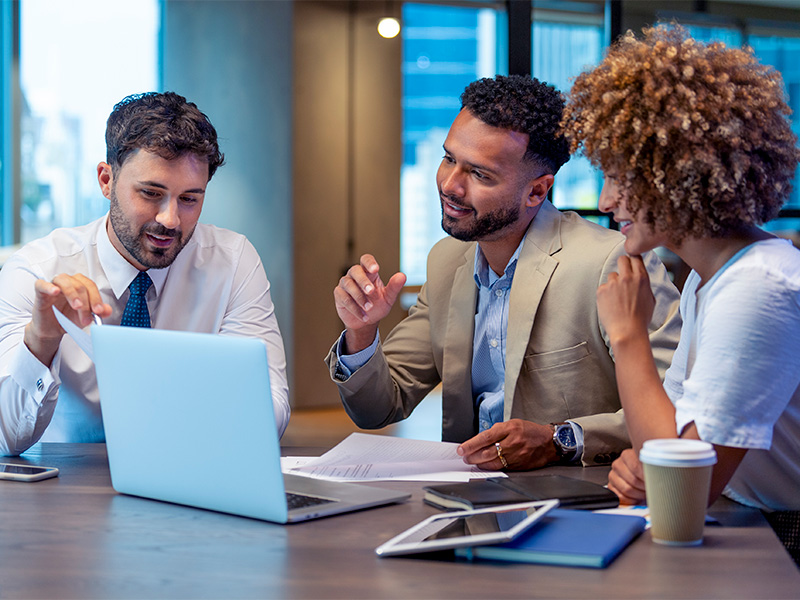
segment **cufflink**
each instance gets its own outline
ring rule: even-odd
[[[39,392],[43,391],[44,387],[43,381],[41,378],[37,380],[36,385],[37,389]]]

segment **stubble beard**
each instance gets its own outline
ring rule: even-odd
[[[488,239],[518,221],[520,213],[520,208],[517,204],[509,207],[500,207],[480,217],[468,217],[457,219],[447,215],[442,206],[442,228],[449,235],[461,241],[479,241]],[[469,223],[465,224],[466,219],[470,219]],[[461,207],[461,203],[454,203]]]
[[[116,236],[124,248],[138,263],[147,268],[161,269],[170,266],[190,240],[194,232],[194,228],[187,235],[183,236],[180,230],[168,229],[157,223],[150,223],[143,225],[137,232],[132,230],[121,208],[116,193],[114,186],[110,193],[110,203],[109,220]],[[169,248],[163,248],[146,249],[143,241],[146,233],[163,236],[170,236],[176,238]]]

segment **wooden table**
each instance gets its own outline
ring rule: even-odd
[[[722,499],[710,511],[724,525],[707,527],[704,546],[692,548],[671,548],[652,543],[648,532],[644,534],[605,570],[498,563],[470,563],[439,557],[377,558],[372,550],[380,543],[437,511],[421,502],[422,483],[399,482],[383,484],[413,492],[412,499],[402,504],[286,526],[115,494],[110,483],[104,444],[39,444],[14,462],[56,466],[62,470],[59,478],[33,483],[0,481],[0,598],[501,598],[800,598],[800,573],[760,514]],[[545,470],[602,482],[606,468],[561,467]],[[287,448],[285,454],[303,454],[299,448]]]

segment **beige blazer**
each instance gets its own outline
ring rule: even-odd
[[[574,419],[584,431],[583,465],[608,464],[629,444],[617,391],[613,359],[596,311],[596,289],[616,268],[617,258],[624,253],[624,236],[568,212],[563,214],[545,201],[528,230],[517,265],[510,294],[506,355],[504,419],[519,418],[542,424]],[[443,422],[441,439],[459,443],[478,433],[471,383],[474,321],[478,291],[473,276],[476,244],[445,238],[432,249],[428,258],[428,278],[408,316],[389,335],[372,358],[348,378],[339,369],[334,345],[327,359],[332,378],[337,383],[344,407],[355,423],[362,428],[379,428],[406,418],[420,401],[442,381]],[[657,303],[650,329],[651,344],[662,380],[678,341],[680,332],[679,295],[660,260],[652,252],[645,257]]]

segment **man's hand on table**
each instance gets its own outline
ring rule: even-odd
[[[543,467],[558,460],[558,454],[553,443],[553,431],[551,426],[538,424],[520,419],[512,419],[494,425],[459,446],[457,451],[466,464],[473,464],[484,470],[529,470]]]

